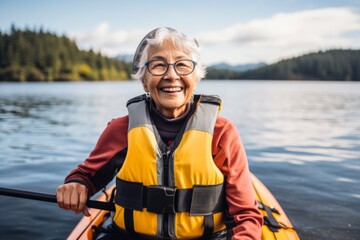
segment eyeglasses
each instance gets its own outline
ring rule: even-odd
[[[175,72],[179,75],[187,75],[192,73],[197,63],[194,61],[186,59],[182,60],[178,60],[173,63],[167,63],[166,61],[162,60],[152,60],[145,63],[145,65],[150,73],[155,76],[161,76],[166,74],[171,64],[174,68]]]

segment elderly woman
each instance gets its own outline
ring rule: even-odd
[[[258,212],[251,181],[245,151],[235,127],[230,121],[218,115],[222,101],[216,96],[194,95],[197,83],[204,77],[206,70],[200,59],[198,41],[173,29],[167,28],[159,28],[148,33],[137,48],[134,58],[134,77],[141,81],[146,94],[130,99],[127,104],[129,115],[111,121],[100,137],[96,146],[87,159],[67,176],[64,184],[58,187],[57,196],[59,207],[89,216],[89,212],[85,205],[87,199],[106,185],[116,175],[116,192],[115,201],[116,210],[106,232],[100,235],[99,239],[261,239],[262,215]]]

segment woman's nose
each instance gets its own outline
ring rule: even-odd
[[[170,79],[175,79],[179,77],[180,76],[176,73],[174,65],[169,65],[168,71],[166,72],[165,76]]]

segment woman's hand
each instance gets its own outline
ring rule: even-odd
[[[69,183],[61,185],[57,188],[57,201],[60,208],[63,208],[67,210],[71,210],[78,214],[82,212],[85,216],[89,217],[90,215],[88,208],[87,209],[86,204],[88,197],[88,190],[86,186],[80,183],[72,182],[73,183]]]

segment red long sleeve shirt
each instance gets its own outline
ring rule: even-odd
[[[246,153],[236,128],[230,121],[222,117],[218,116],[215,127],[212,144],[212,153],[214,157],[214,162],[224,175],[225,179],[225,188],[227,204],[227,208],[225,211],[225,223],[232,239],[248,240],[261,238],[261,229],[263,222],[263,218],[261,214],[258,210],[253,188],[252,186]],[[116,174],[121,167],[126,155],[127,145],[128,115],[111,121],[101,135],[95,147],[87,159],[69,174],[65,179],[65,183],[75,181],[85,184],[88,188],[91,196],[105,186]]]

